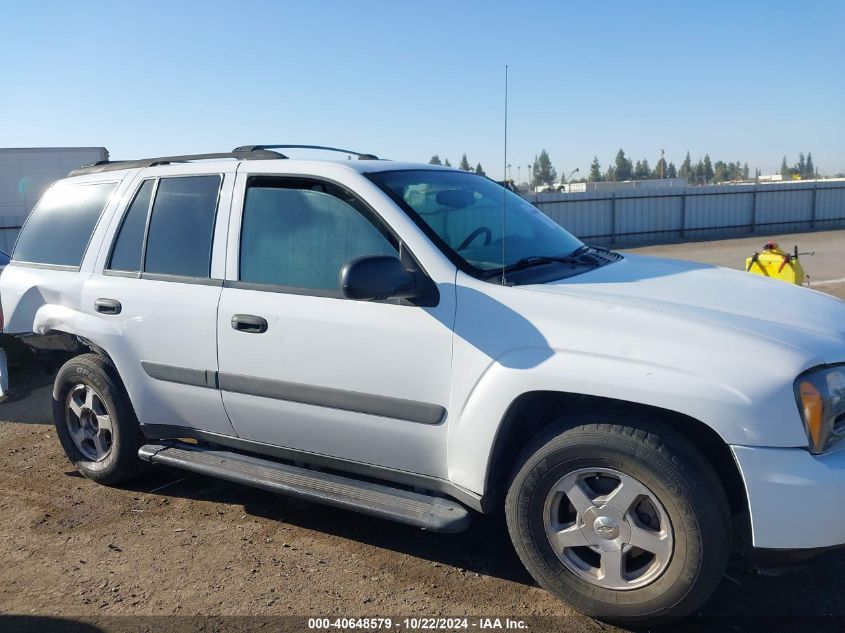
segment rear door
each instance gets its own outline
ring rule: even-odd
[[[366,255],[401,255],[408,266],[415,265],[407,247],[352,189],[320,178],[239,174],[233,206],[226,282],[221,297],[218,326],[220,371],[219,380],[226,408],[239,437],[300,451],[435,476],[445,476],[445,446],[450,387],[452,322],[454,317],[454,269],[445,275],[437,306],[421,307],[402,301],[363,302],[344,299],[337,283],[342,266],[353,258]]]
[[[142,425],[195,428],[228,435],[234,434],[216,385],[217,358],[216,341],[216,318],[222,283],[228,209],[234,177],[234,167],[209,174],[204,166],[154,167],[141,172],[129,192],[124,212],[116,214],[111,232],[114,239],[107,240],[98,259],[97,271],[84,286],[83,308],[103,321],[100,345],[109,352],[125,382]],[[219,253],[220,262],[212,261],[214,252]]]

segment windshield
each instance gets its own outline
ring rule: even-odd
[[[524,199],[485,177],[465,172],[424,170],[388,171],[368,175],[371,179],[415,213],[440,241],[440,245],[453,260],[457,258],[481,276],[524,261],[529,258],[563,257],[573,253],[585,245]]]

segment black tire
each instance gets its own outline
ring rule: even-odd
[[[730,552],[730,512],[725,492],[713,469],[697,449],[667,426],[637,417],[615,414],[569,419],[542,433],[527,446],[518,460],[506,500],[505,509],[508,528],[517,553],[528,571],[542,587],[584,614],[616,624],[640,626],[664,624],[688,615],[704,603],[719,584],[727,565]],[[614,469],[645,484],[664,507],[674,535],[674,547],[668,563],[659,576],[643,587],[625,590],[609,589],[583,579],[568,569],[557,556],[544,530],[545,499],[554,486],[563,476],[582,468],[603,468]],[[608,423],[595,423],[597,418]]]
[[[143,436],[128,397],[115,368],[104,358],[98,354],[90,353],[74,357],[61,367],[56,377],[53,390],[53,413],[56,430],[63,448],[68,458],[82,475],[98,483],[112,485],[125,482],[136,476],[142,470],[142,463],[138,456],[138,450],[143,443]],[[111,449],[104,458],[98,461],[93,460],[82,452],[72,437],[67,420],[68,397],[72,390],[81,384],[93,389],[107,410],[111,421]]]

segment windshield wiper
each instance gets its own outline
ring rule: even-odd
[[[565,256],[530,256],[523,258],[512,264],[507,265],[504,269],[505,272],[513,272],[540,265],[551,263],[594,265],[598,265],[602,262],[590,252],[591,248],[587,246],[581,246],[570,254]]]

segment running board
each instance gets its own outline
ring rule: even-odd
[[[451,533],[465,530],[469,524],[469,513],[465,507],[454,501],[378,484],[280,463],[274,461],[227,451],[175,443],[171,444],[149,444],[141,447],[138,454],[142,460],[181,469],[311,501],[415,526],[430,531]]]

